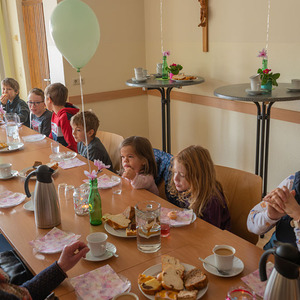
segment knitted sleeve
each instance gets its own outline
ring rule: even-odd
[[[30,280],[26,282],[22,285],[24,287],[29,291],[31,296],[33,300],[42,300],[46,298],[67,276],[61,269],[58,265],[57,262],[55,262],[47,268],[45,269],[35,276]]]

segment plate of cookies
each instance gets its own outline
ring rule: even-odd
[[[203,273],[201,269],[188,264],[182,263],[176,258],[168,255],[162,255],[160,264],[155,265],[147,269],[141,274],[138,277],[138,285],[140,290],[144,296],[151,300],[160,299],[167,299],[182,300],[186,299],[193,300],[200,299],[206,292],[208,288],[208,279],[205,273]]]
[[[32,172],[36,170],[38,166],[42,165],[43,163],[39,161],[35,161],[33,165],[33,166],[25,168],[19,172],[19,176],[22,178],[26,179],[27,176]],[[46,165],[54,170],[53,174],[51,175],[54,175],[58,173],[58,163],[56,162],[51,162],[44,165]],[[33,176],[29,178],[36,181],[36,176]]]
[[[176,75],[173,75],[172,80],[178,82],[180,82],[185,81],[185,82],[189,81],[193,81],[198,79],[198,77],[190,75],[180,74]]]
[[[121,213],[117,214],[113,214],[107,213],[103,215],[102,219],[104,223],[104,229],[110,234],[114,236],[125,238],[135,238],[136,236],[135,210],[134,207],[129,206]]]

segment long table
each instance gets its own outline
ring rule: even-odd
[[[226,294],[230,287],[242,284],[241,278],[257,269],[260,256],[264,252],[254,245],[227,231],[223,231],[216,227],[198,218],[195,222],[187,226],[176,228],[171,228],[170,236],[162,239],[161,249],[156,253],[148,254],[137,251],[136,238],[120,238],[109,234],[108,241],[116,246],[119,257],[113,257],[105,261],[93,262],[82,259],[75,267],[68,272],[69,279],[108,264],[119,274],[126,276],[132,283],[131,290],[142,299],[146,299],[139,290],[137,283],[138,275],[149,267],[159,263],[163,254],[168,254],[178,258],[182,262],[203,268],[208,277],[209,283],[208,290],[202,299],[224,299]],[[23,203],[12,208],[0,209],[0,221],[1,231],[25,263],[35,275],[59,258],[59,254],[36,255],[28,242],[44,235],[51,229],[40,229],[35,226],[34,213],[23,209]],[[242,260],[245,266],[243,272],[235,277],[225,278],[213,275],[205,271],[198,257],[204,258],[212,254],[212,248],[217,244],[229,244],[236,248],[236,256]],[[134,206],[139,200],[153,200],[158,202],[164,207],[173,208],[172,204],[157,196],[145,190],[134,190],[127,180],[123,180],[123,189],[121,195],[113,195],[111,189],[100,190],[102,201],[102,209],[103,213],[109,212],[113,214],[120,213],[129,205]],[[50,139],[47,138],[39,142],[31,143],[25,143],[24,149],[8,153],[0,153],[0,163],[9,162],[13,165],[12,169],[19,171],[30,166],[37,160],[47,163],[51,154]],[[90,225],[88,216],[77,216],[74,212],[72,201],[60,201],[61,217],[62,223],[57,227],[62,230],[81,235],[81,240],[85,242],[87,235],[93,232],[105,232],[103,224],[99,226]],[[52,177],[56,188],[60,182],[79,186],[86,177],[82,171],[89,169],[87,164],[83,166],[69,169],[59,169],[58,173]],[[56,295],[62,299],[76,299],[76,293],[67,278],[55,291]],[[24,193],[24,180],[18,177],[0,182],[1,186],[11,191]],[[35,134],[32,130],[23,126],[20,130],[20,136]],[[0,142],[5,140],[5,130],[0,126]],[[30,191],[34,190],[35,180],[31,180],[29,185]],[[84,158],[78,155],[79,160],[88,161]],[[106,169],[103,173],[110,174]],[[63,146],[61,151],[67,151]]]

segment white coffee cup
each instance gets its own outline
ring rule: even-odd
[[[292,88],[296,89],[300,89],[300,79],[293,79],[291,80]]]
[[[143,76],[145,79],[148,75],[147,69],[143,69]]]
[[[234,256],[236,251],[232,246],[226,245],[216,245],[213,249],[214,256],[215,260],[215,264],[217,268],[224,271],[228,271],[232,269],[233,265]]]
[[[5,164],[0,164],[0,178],[5,178],[11,176],[11,170],[12,164],[10,163],[3,163]]]
[[[111,300],[139,300],[139,297],[135,294],[131,292],[125,292],[120,294],[119,294],[112,298],[114,299]]]
[[[135,78],[138,79],[143,79],[144,77],[143,72],[143,68],[139,67],[140,68],[134,68],[135,74]]]
[[[249,77],[251,81],[250,80],[251,90],[253,91],[257,91],[261,89],[261,87],[260,74],[257,74]]]
[[[88,235],[86,239],[87,239],[88,245],[91,251],[93,256],[100,256],[106,253],[106,245],[108,236],[107,235],[107,234],[100,232],[96,232]]]

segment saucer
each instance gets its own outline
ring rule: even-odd
[[[287,88],[288,91],[293,92],[300,92],[300,88],[295,88],[289,87],[291,88]]]
[[[233,263],[233,268],[230,270],[228,275],[222,275],[213,267],[205,263],[203,263],[203,268],[204,266],[205,270],[214,275],[221,277],[231,277],[235,276],[239,274],[243,271],[244,267],[244,265],[242,261],[238,258],[235,255]],[[214,254],[213,254],[209,256],[204,259],[209,263],[214,264],[215,264]]]
[[[137,79],[134,77],[133,76],[132,81],[137,82],[143,82],[147,80],[147,77],[141,78],[142,79]]]
[[[247,94],[252,95],[258,95],[266,93],[270,92],[269,91],[265,89],[255,90],[247,89],[245,90]]]
[[[116,248],[114,244],[107,242],[106,249],[109,251],[106,251],[103,255],[99,256],[96,257],[92,255],[91,251],[89,251],[86,255],[85,260],[92,261],[103,261],[110,258],[111,257],[116,253]]]
[[[33,200],[30,200],[24,204],[23,207],[24,209],[30,211],[34,212],[34,205]],[[30,196],[32,196],[31,199],[33,198],[33,194]]]
[[[18,175],[18,171],[14,170],[11,170],[11,175],[10,175],[6,177],[0,177],[0,180],[5,180],[10,179],[17,176]]]

